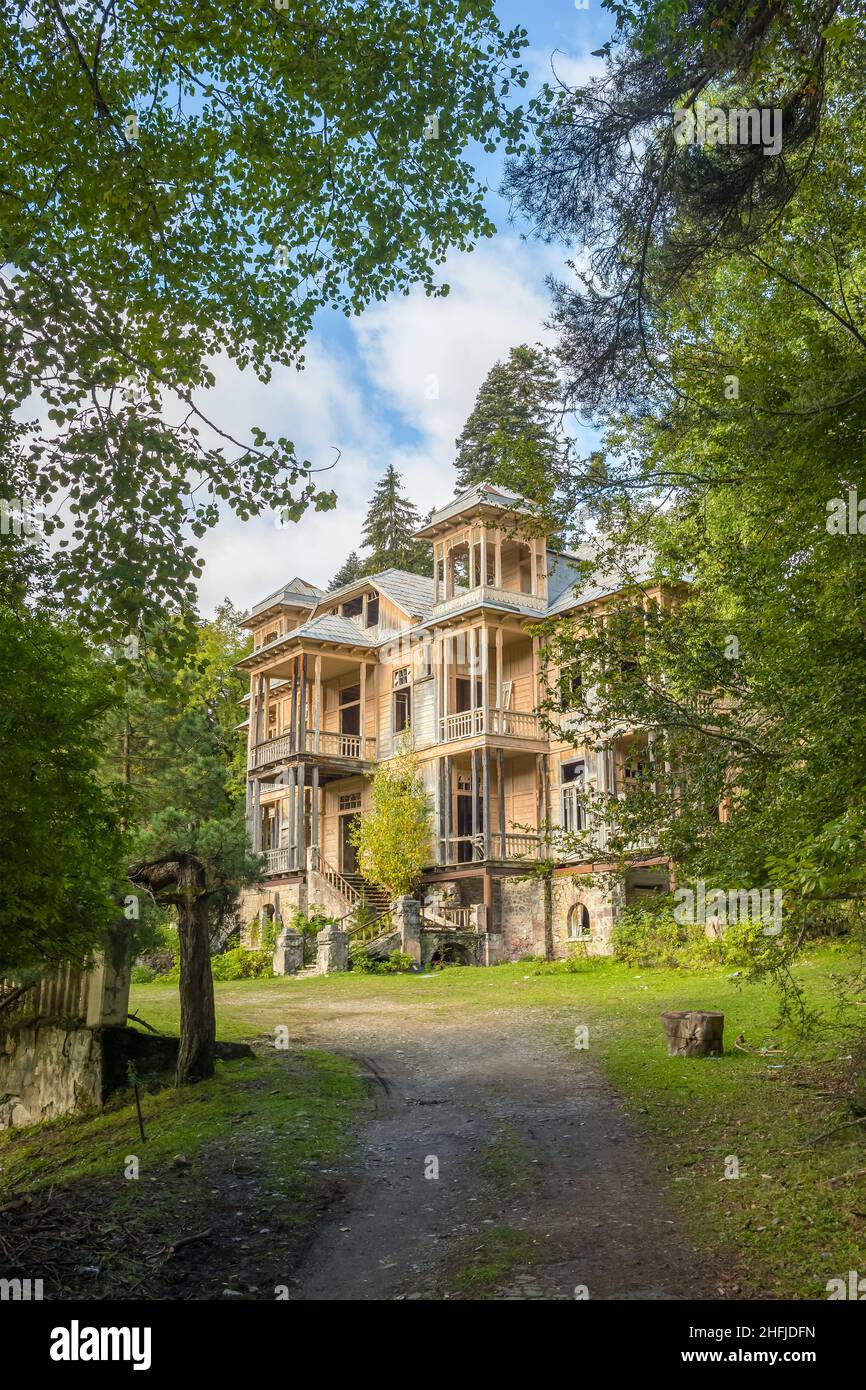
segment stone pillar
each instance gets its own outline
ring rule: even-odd
[[[330,926],[323,929],[317,936],[317,973],[322,974],[344,971],[348,970],[348,934],[335,926]]]
[[[289,928],[285,928],[278,935],[273,956],[273,969],[275,975],[288,975],[297,973],[303,967],[303,935]]]
[[[471,912],[472,927],[475,932],[480,934],[488,932],[489,911],[488,906],[484,903],[477,903],[472,905]]]
[[[421,964],[421,910],[419,902],[410,896],[404,896],[392,901],[391,910],[395,927],[401,933],[401,950],[412,958],[414,963]]]

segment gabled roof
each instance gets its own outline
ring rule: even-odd
[[[627,566],[592,576],[589,581],[580,579],[568,585],[548,606],[547,615],[554,616],[570,609],[616,593],[636,583],[651,582],[654,559],[652,552],[647,548],[642,548],[631,555]]]
[[[520,514],[531,515],[533,510],[531,504],[524,498],[516,494],[507,492],[487,482],[482,482],[461,493],[442,508],[433,512],[423,527],[414,534],[418,539],[431,539],[442,525],[466,513],[478,512],[484,509]]]
[[[313,608],[323,594],[322,589],[296,576],[273,593],[252,607],[249,617],[243,620],[242,626],[251,626],[255,620],[270,609],[285,606],[296,608]]]
[[[340,603],[366,589],[375,588],[412,618],[422,618],[428,615],[433,606],[434,582],[432,577],[421,576],[394,568],[360,577],[352,582],[322,596],[318,607],[329,606],[333,603]]]
[[[352,620],[336,614],[323,614],[308,621],[287,635],[291,639],[299,638],[320,641],[329,641],[356,646],[372,647],[374,644]]]

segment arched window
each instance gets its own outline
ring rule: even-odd
[[[573,940],[588,937],[591,931],[589,911],[583,903],[576,903],[569,909],[567,921],[567,936],[569,940]]]

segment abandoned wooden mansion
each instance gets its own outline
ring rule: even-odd
[[[637,732],[627,730],[605,746],[582,746],[572,727],[567,739],[544,730],[538,711],[542,698],[539,638],[530,631],[543,618],[601,605],[613,595],[581,581],[579,556],[555,550],[529,527],[525,502],[482,483],[437,510],[417,535],[434,550],[432,579],[394,569],[370,575],[329,594],[296,577],[254,607],[248,620],[254,651],[239,665],[250,675],[248,718],[239,726],[248,740],[248,823],[253,848],[265,856],[265,881],[244,895],[244,920],[273,911],[285,921],[295,907],[319,907],[350,924],[362,897],[367,901],[365,939],[375,939],[375,918],[388,904],[360,875],[349,827],[368,805],[370,771],[410,738],[431,805],[431,854],[420,890],[427,927],[446,933],[452,957],[487,965],[527,954],[564,956],[580,942],[590,953],[605,953],[619,905],[667,884],[666,868],[655,861],[637,865],[611,890],[589,885],[604,860],[605,826],[597,828],[594,863],[558,861],[545,881],[526,872],[534,860],[550,858],[550,826],[582,830],[582,792],[589,787],[609,795],[623,787]]]

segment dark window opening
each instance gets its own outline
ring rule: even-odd
[[[360,616],[363,610],[363,595],[348,601],[343,604],[343,616],[348,617]]]
[[[394,733],[400,733],[408,729],[411,719],[411,690],[404,688],[397,690],[394,694]]]
[[[366,611],[366,627],[372,627],[377,625],[379,620],[379,599],[378,595],[368,596]]]

